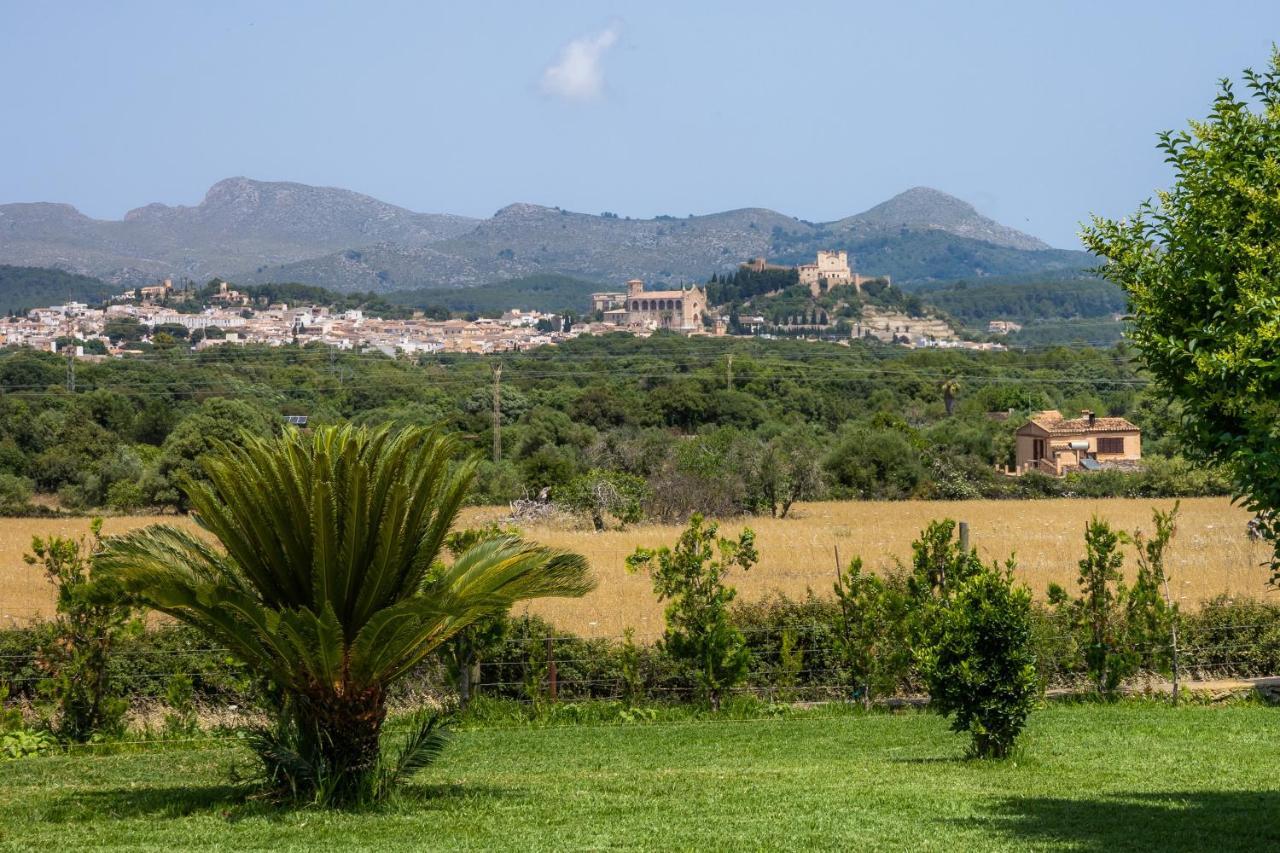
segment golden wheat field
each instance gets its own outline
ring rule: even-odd
[[[779,592],[795,598],[810,589],[821,595],[830,594],[837,548],[842,562],[860,554],[870,568],[885,569],[910,556],[910,543],[930,519],[948,517],[969,522],[972,543],[985,559],[1003,559],[1015,553],[1021,578],[1041,597],[1050,581],[1073,587],[1082,549],[1084,523],[1095,513],[1128,530],[1150,527],[1151,507],[1171,508],[1173,500],[1067,500],[1029,501],[903,502],[834,502],[797,505],[794,519],[734,519],[721,523],[725,534],[750,525],[756,533],[761,562],[748,573],[731,576],[743,600],[754,600]],[[630,626],[640,638],[652,638],[662,630],[662,607],[654,600],[646,577],[627,574],[623,560],[638,546],[673,544],[680,531],[678,526],[645,525],[607,532],[539,526],[523,527],[526,537],[548,545],[587,555],[600,581],[596,590],[582,600],[545,600],[529,605],[529,612],[546,617],[563,629],[587,636],[617,636]],[[1268,596],[1267,545],[1250,541],[1245,533],[1249,514],[1223,498],[1182,500],[1178,531],[1168,565],[1175,596],[1189,609],[1219,593]],[[52,611],[51,589],[22,558],[33,535],[85,535],[88,519],[0,519],[0,624],[20,623]],[[188,518],[131,516],[106,519],[103,532],[107,535],[158,521],[190,525]],[[466,509],[459,524],[464,526],[504,516],[505,507]]]

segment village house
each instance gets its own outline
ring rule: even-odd
[[[627,296],[626,292],[597,292],[591,294],[592,313],[604,313],[620,309],[625,310]]]
[[[989,334],[1010,334],[1021,330],[1021,324],[1008,320],[996,319],[989,322],[987,330]]]
[[[1097,417],[1092,411],[1084,410],[1079,418],[1066,419],[1056,410],[1037,412],[1015,434],[1015,474],[1037,471],[1054,476],[1061,476],[1073,470],[1099,470],[1105,468],[1135,468],[1141,458],[1141,436],[1139,428],[1126,419],[1117,417]]]
[[[139,293],[142,299],[151,301],[162,300],[173,293],[172,279],[165,278],[160,284],[150,286],[146,286],[139,288]]]
[[[226,281],[219,281],[217,292],[210,296],[210,301],[214,303],[219,303],[225,305],[247,305],[250,301],[248,296],[235,289],[230,288]]]

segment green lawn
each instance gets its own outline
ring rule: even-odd
[[[1117,706],[1057,706],[1033,714],[1019,759],[995,764],[963,760],[964,740],[948,731],[943,720],[923,713],[857,715],[825,713],[755,720],[551,728],[488,728],[461,732],[444,759],[402,800],[372,812],[276,811],[248,801],[228,781],[228,767],[247,756],[234,747],[169,748],[129,754],[54,756],[0,764],[0,848],[54,851],[115,847],[135,849],[469,849],[698,848],[982,849],[1043,848],[1109,851],[1133,850],[1280,849],[1280,710],[1256,706],[1169,708],[1128,702]]]

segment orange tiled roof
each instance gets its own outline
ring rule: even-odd
[[[1057,410],[1050,410],[1033,415],[1027,425],[1035,425],[1052,435],[1070,435],[1094,432],[1140,431],[1136,425],[1124,418],[1116,417],[1096,417],[1091,425],[1086,417],[1064,419]]]

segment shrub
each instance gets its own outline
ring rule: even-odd
[[[9,472],[0,472],[0,513],[11,514],[22,511],[27,505],[32,495],[34,486],[33,481]]]
[[[57,591],[56,615],[40,658],[46,674],[41,690],[54,699],[58,710],[53,729],[60,738],[82,742],[95,735],[121,730],[127,705],[110,678],[110,660],[115,644],[134,627],[133,612],[115,587],[91,575],[90,565],[101,546],[101,519],[93,519],[90,542],[55,536],[47,539],[35,536],[25,562],[39,566]]]
[[[750,658],[742,633],[730,621],[727,608],[737,592],[724,584],[723,577],[735,566],[745,571],[757,562],[753,531],[744,529],[737,540],[716,537],[718,527],[695,513],[674,549],[665,547],[655,550],[640,548],[626,560],[629,571],[645,569],[650,572],[654,590],[660,601],[668,601],[663,645],[673,657],[683,662],[693,673],[700,695],[714,709],[718,709],[724,692],[739,683],[746,675]]]
[[[615,518],[620,526],[630,523],[638,523],[643,517],[643,508],[648,496],[648,486],[642,478],[619,471],[594,469],[573,479],[566,485],[553,491],[553,496],[556,501],[574,513],[587,516],[591,519],[595,530],[604,530],[606,515]]]
[[[1079,562],[1081,596],[1074,604],[1079,622],[1087,634],[1087,643],[1084,650],[1085,666],[1099,693],[1112,693],[1121,681],[1136,669],[1136,657],[1125,645],[1122,607],[1127,595],[1122,575],[1123,555],[1118,549],[1123,537],[1106,522],[1095,516],[1085,527],[1086,556]]]
[[[910,665],[911,658],[907,627],[905,584],[884,581],[872,574],[863,572],[861,558],[855,558],[844,571],[838,573],[834,589],[838,607],[838,627],[835,640],[853,690],[853,696],[869,706],[874,696],[893,691],[903,679]]]
[[[1206,602],[1197,611],[1179,617],[1179,646],[1191,651],[1180,654],[1180,660],[1186,669],[1208,676],[1236,675],[1243,676],[1265,676],[1280,672],[1280,603],[1266,602],[1250,598],[1235,598],[1223,595]]]
[[[785,633],[790,637],[788,656],[801,655],[804,662],[803,669],[795,675],[796,695],[814,699],[844,694],[842,687],[847,681],[837,647],[838,617],[834,600],[816,597],[810,589],[803,598],[791,599],[781,594],[746,603],[735,602],[729,615],[733,623],[743,634],[750,657],[748,683],[758,689],[767,691],[773,688],[777,674],[785,668],[782,640]]]
[[[111,509],[123,512],[134,510],[144,505],[146,498],[142,486],[137,482],[120,480],[113,483],[108,487],[106,495],[106,505]]]
[[[1136,530],[1131,539],[1137,550],[1138,569],[1134,585],[1125,604],[1126,639],[1136,658],[1135,663],[1149,672],[1168,672],[1171,666],[1174,622],[1178,618],[1177,607],[1169,599],[1164,564],[1165,554],[1175,533],[1178,508],[1177,503],[1170,512],[1153,510],[1154,533],[1149,537]]]
[[[955,587],[949,600],[931,609],[934,622],[931,643],[918,651],[919,663],[930,694],[931,707],[952,718],[952,730],[971,734],[973,755],[984,758],[1007,757],[1024,725],[1037,695],[1037,681],[1032,642],[1032,617],[1029,591],[1024,587],[1015,587],[1012,580],[1013,560],[1002,567],[995,565],[975,572]]]

